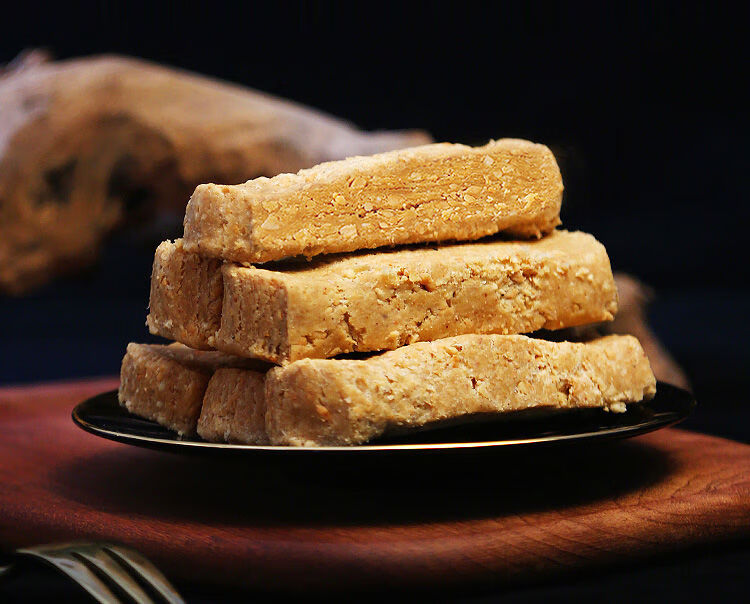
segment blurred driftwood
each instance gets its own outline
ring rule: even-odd
[[[107,56],[52,62],[41,52],[27,53],[0,72],[0,292],[20,294],[62,273],[92,263],[105,236],[123,222],[161,223],[167,215],[180,223],[187,200],[196,184],[207,182],[238,183],[260,176],[295,171],[325,161],[361,154],[368,154],[429,142],[429,137],[421,132],[362,132],[346,122],[317,111],[252,90],[135,59]]]

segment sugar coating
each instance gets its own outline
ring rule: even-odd
[[[558,226],[563,187],[561,175],[553,154],[546,146],[515,139],[504,139],[476,148],[458,144],[435,144],[322,164],[295,174],[283,174],[270,178],[259,178],[237,186],[206,184],[197,187],[188,204],[183,226],[186,250],[237,262],[260,263],[300,255],[311,256],[408,243],[454,240],[473,240],[502,231],[520,237],[539,237]]]
[[[412,344],[365,360],[307,359],[272,369],[266,377],[266,429],[271,442],[276,445],[313,446],[361,444],[386,433],[417,428],[433,422],[474,414],[497,414],[528,409],[602,408],[616,412],[625,411],[626,404],[653,397],[656,389],[655,380],[646,356],[637,339],[631,336],[608,336],[587,343],[553,342],[516,335],[463,335],[433,342]]]

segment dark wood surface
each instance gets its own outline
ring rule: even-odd
[[[37,543],[74,539],[104,539],[124,542],[142,551],[176,580],[288,592],[313,589],[436,587],[524,582],[612,567],[750,537],[750,446],[672,428],[626,441],[591,446],[462,455],[436,462],[427,456],[397,465],[387,459],[354,464],[344,458],[330,462],[263,463],[152,452],[100,439],[75,428],[69,417],[73,406],[86,397],[117,386],[114,378],[30,387],[0,389],[0,547],[4,550]]]

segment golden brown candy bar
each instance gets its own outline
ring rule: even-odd
[[[186,250],[237,262],[258,263],[300,255],[311,256],[409,243],[454,240],[473,240],[502,231],[519,237],[538,237],[558,226],[563,187],[561,175],[553,154],[546,146],[515,139],[504,139],[479,147],[442,143],[321,164],[294,174],[283,174],[270,178],[259,178],[240,185],[198,185],[187,206],[184,227]]]
[[[528,409],[561,410],[579,408],[602,408],[617,412],[624,411],[626,404],[652,397],[655,392],[655,380],[647,359],[638,341],[633,336],[609,336],[585,343],[553,342],[516,335],[464,335],[426,343],[413,344],[365,360],[307,359],[272,369],[266,377],[266,427],[271,443],[278,445],[314,446],[359,444],[395,430],[415,429],[430,423],[475,414],[495,415]]]

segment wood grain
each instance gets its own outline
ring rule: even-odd
[[[671,428],[635,439],[579,448],[554,448],[535,452],[461,455],[435,466],[429,458],[397,467],[388,460],[364,463],[249,464],[239,459],[218,459],[153,452],[102,440],[77,429],[70,420],[71,407],[84,398],[117,385],[114,379],[0,390],[0,545],[3,549],[70,538],[119,540],[141,550],[175,579],[284,592],[339,589],[389,589],[402,586],[441,588],[468,584],[540,581],[556,575],[586,572],[750,536],[750,446]]]

